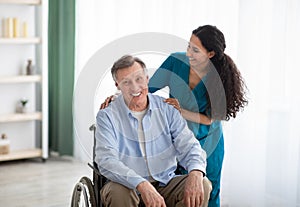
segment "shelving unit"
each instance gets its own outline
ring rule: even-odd
[[[23,18],[28,22],[28,35],[25,37],[19,36],[11,38],[5,37],[4,32],[0,32],[0,61],[2,65],[0,68],[0,134],[5,133],[10,141],[10,152],[7,154],[0,154],[0,162],[5,161],[40,157],[44,160],[48,158],[48,44],[48,0],[0,0],[0,30],[3,30],[2,19],[9,17]],[[22,97],[29,97],[31,108],[26,113],[16,113],[16,104]],[[36,68],[34,75],[26,75],[19,69],[24,67],[25,63],[28,59],[32,59]]]
[[[3,83],[3,84],[6,83],[26,83],[37,82],[41,82],[42,80],[42,76],[40,75],[19,75],[15,76],[3,76],[1,77],[0,75],[0,84]]]
[[[38,37],[29,37],[27,38],[0,38],[0,44],[39,44],[41,43],[41,39]]]
[[[27,121],[42,120],[42,113],[40,112],[33,112],[29,113],[18,113],[8,114],[0,115],[0,123],[17,122]]]
[[[42,157],[42,150],[37,148],[36,149],[18,150],[13,151],[8,154],[2,155],[0,157],[0,161],[7,161],[11,160],[24,159],[38,157]],[[44,159],[46,159],[45,157]]]
[[[41,4],[41,1],[43,0],[0,0],[0,4],[16,4],[27,5],[25,4],[32,5],[36,5]]]

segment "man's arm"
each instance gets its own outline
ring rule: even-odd
[[[206,174],[206,153],[201,147],[200,143],[195,137],[192,131],[188,127],[186,121],[182,117],[178,111],[171,106],[169,106],[170,113],[168,117],[169,121],[170,133],[172,134],[174,147],[176,148],[177,153],[177,157],[181,165],[189,172],[193,170],[199,170]]]
[[[115,136],[115,130],[106,114],[103,110],[100,110],[97,115],[96,132],[96,149],[95,147],[96,156],[95,160],[99,168],[101,174],[110,180],[122,184],[127,187],[132,189],[136,188],[138,184],[146,180],[132,169],[131,169],[120,160],[119,155],[120,157],[120,152],[119,152],[117,139]]]
[[[176,110],[170,117],[170,128],[172,135],[174,138],[174,145],[178,153],[178,158],[180,163],[184,168],[188,170],[188,176],[186,180],[184,195],[184,203],[186,207],[195,206],[199,206],[203,203],[204,197],[203,177],[205,176],[206,162],[206,155],[205,151],[201,147],[199,141],[195,138],[193,133],[187,126],[186,122],[180,115]]]

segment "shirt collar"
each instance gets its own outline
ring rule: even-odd
[[[122,110],[123,111],[127,114],[127,115],[132,117],[132,115],[131,111],[126,104],[124,98],[122,94],[119,96],[119,100],[121,104]],[[153,107],[153,95],[150,93],[147,94],[148,100],[148,109],[146,113],[147,114],[149,114],[151,116],[154,105]]]

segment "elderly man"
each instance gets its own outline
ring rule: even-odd
[[[190,207],[207,206],[211,187],[210,181],[205,177],[206,159],[206,154],[187,126],[186,122],[181,116],[179,111],[170,105],[164,102],[162,97],[148,94],[148,77],[145,65],[139,58],[126,55],[115,62],[111,71],[116,86],[122,93],[106,108],[99,111],[97,115],[96,136],[96,161],[102,174],[110,180],[101,190],[101,199],[105,206],[124,207],[138,206],[141,202],[147,207],[183,206]],[[188,171],[188,175],[174,175],[178,162]]]

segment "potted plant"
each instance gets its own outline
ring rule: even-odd
[[[28,99],[22,98],[18,103],[17,108],[17,112],[20,113],[26,113],[27,111],[27,107]]]

